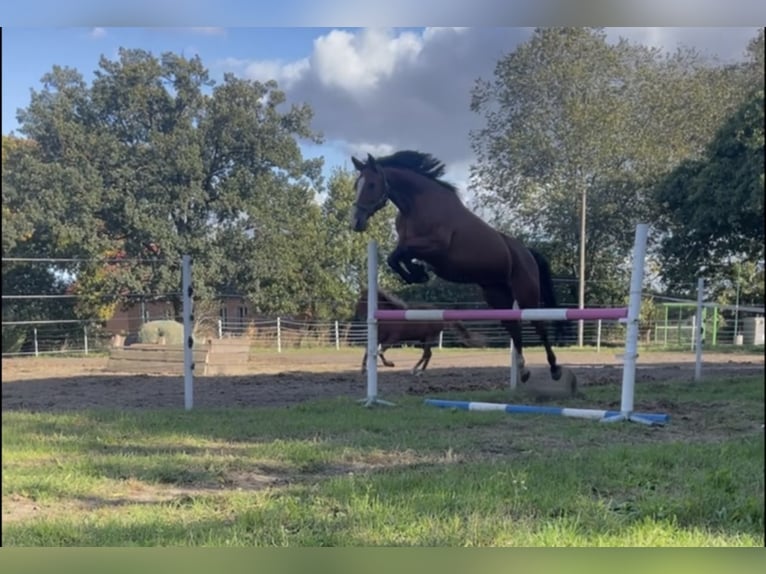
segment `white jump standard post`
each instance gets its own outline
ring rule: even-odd
[[[377,243],[372,239],[368,244],[367,269],[368,273],[367,330],[367,397],[358,401],[364,403],[365,408],[377,404],[394,407],[394,403],[380,399],[377,395],[377,371],[378,339],[377,320],[375,316],[377,311],[377,296],[378,272]]]
[[[182,255],[182,286],[183,308],[184,352],[184,400],[185,410],[191,410],[193,406],[193,379],[194,375],[193,344],[193,303],[192,299],[193,293],[193,289],[191,279],[191,257],[188,255]]]
[[[638,355],[637,350],[644,264],[647,244],[648,224],[639,224],[636,229],[632,271],[630,285],[625,352],[623,359],[623,375],[620,414],[603,417],[602,422],[632,421],[648,425],[657,424],[652,419],[634,412],[634,396],[636,361]]]

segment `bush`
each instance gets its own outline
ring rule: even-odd
[[[155,321],[150,321],[144,324],[139,331],[138,336],[138,342],[141,343],[155,344],[159,343],[161,338],[164,338],[165,344],[175,346],[182,346],[184,342],[184,331],[183,324],[179,322],[171,320],[157,320]]]

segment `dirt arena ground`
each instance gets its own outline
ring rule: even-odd
[[[69,358],[42,357],[2,359],[2,410],[61,411],[89,408],[178,408],[184,405],[182,372],[175,375],[132,374],[105,372],[107,357],[81,357]],[[286,405],[312,399],[338,397],[363,398],[367,392],[365,378],[359,371],[362,351],[358,349],[257,352],[242,372],[232,375],[196,376],[194,382],[194,407],[247,407]],[[381,397],[405,394],[422,395],[452,391],[507,389],[509,376],[508,353],[499,351],[436,351],[426,374],[416,378],[408,371],[420,355],[416,349],[391,349],[386,356],[397,364],[394,368],[379,367],[379,393]],[[579,388],[586,393],[589,385],[620,384],[622,372],[616,349],[603,349],[600,353],[562,350],[558,351],[560,364],[570,367],[577,376]],[[694,355],[690,353],[668,353],[652,352],[643,354],[638,359],[637,384],[654,381],[682,381],[693,379]],[[764,373],[764,355],[705,353],[703,365],[703,377],[730,376]],[[549,380],[543,354],[532,350],[525,355],[534,380]]]

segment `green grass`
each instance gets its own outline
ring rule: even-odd
[[[671,412],[671,423],[662,429],[630,424],[608,425],[559,417],[460,412],[426,407],[418,397],[397,397],[397,408],[364,409],[349,399],[316,402],[285,408],[108,412],[85,411],[74,414],[4,412],[2,422],[3,494],[3,544],[8,545],[144,546],[149,545],[266,546],[448,545],[457,546],[762,546],[764,539],[764,378],[744,377],[691,383],[648,383],[637,386],[636,409]],[[615,386],[587,388],[588,398],[569,402],[573,406],[614,407]],[[465,393],[460,398],[508,402],[503,392]]]

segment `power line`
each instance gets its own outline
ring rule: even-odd
[[[32,263],[36,262],[55,263],[80,263],[84,262],[105,263],[126,263],[130,262],[141,263],[165,263],[169,260],[162,259],[128,258],[117,259],[113,258],[32,258],[3,257],[1,262],[23,262]]]
[[[69,294],[42,294],[40,295],[2,295],[2,299],[14,300],[37,299],[60,299],[83,298],[87,295]],[[141,295],[143,294],[127,294],[123,295],[113,294],[104,294],[97,297],[104,299],[144,299],[151,300],[166,297],[181,296],[180,292],[175,293],[155,294]]]

